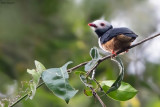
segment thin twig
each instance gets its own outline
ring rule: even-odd
[[[155,35],[147,38],[133,45],[128,48],[129,49],[130,49],[145,42],[154,38],[158,36],[160,36],[160,33],[159,33]]]
[[[85,62],[84,62],[71,68],[66,71],[69,73],[70,73],[75,70],[82,66],[86,65],[89,61]]]
[[[19,99],[10,106],[8,107],[13,107],[14,106],[19,102],[29,95],[30,92],[31,94],[31,90],[29,93],[27,93],[24,95]],[[45,83],[43,82],[39,84],[36,89],[37,89]]]
[[[102,106],[102,107],[106,107],[106,106],[103,102],[99,96],[92,87],[89,88],[92,90],[93,96],[97,98],[98,99]]]
[[[100,59],[95,66],[89,71],[87,72],[86,77],[88,77],[91,72],[95,69],[96,69],[99,64],[100,64]]]

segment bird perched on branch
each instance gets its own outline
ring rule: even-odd
[[[105,51],[109,52],[115,55],[116,56],[117,54],[116,53],[121,50],[126,50],[127,53],[128,50],[127,49],[136,38],[137,37],[139,36],[134,33],[134,32],[129,29],[124,27],[118,28],[113,28],[113,26],[111,24],[104,20],[97,20],[93,22],[88,24],[95,32],[97,35],[99,39],[98,41],[100,48],[101,48]]]

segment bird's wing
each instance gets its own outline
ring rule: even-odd
[[[114,28],[109,32],[103,35],[101,39],[101,43],[104,43],[110,40],[114,37],[119,36],[117,35],[122,35],[133,38],[134,39],[139,36],[134,33],[134,32],[127,28],[121,27],[123,28]]]
[[[112,29],[111,34],[110,32],[110,36],[114,36],[112,37],[119,35],[123,34],[123,35],[135,38],[139,36],[137,35],[132,31],[130,29],[126,28],[122,27],[124,28],[116,28]]]

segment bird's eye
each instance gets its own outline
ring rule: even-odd
[[[102,26],[105,26],[105,24],[103,23],[99,24]]]

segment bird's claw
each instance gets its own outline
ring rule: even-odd
[[[128,48],[125,52],[127,53],[129,50]]]
[[[112,57],[110,58],[113,58],[117,56],[117,53],[112,50]]]

